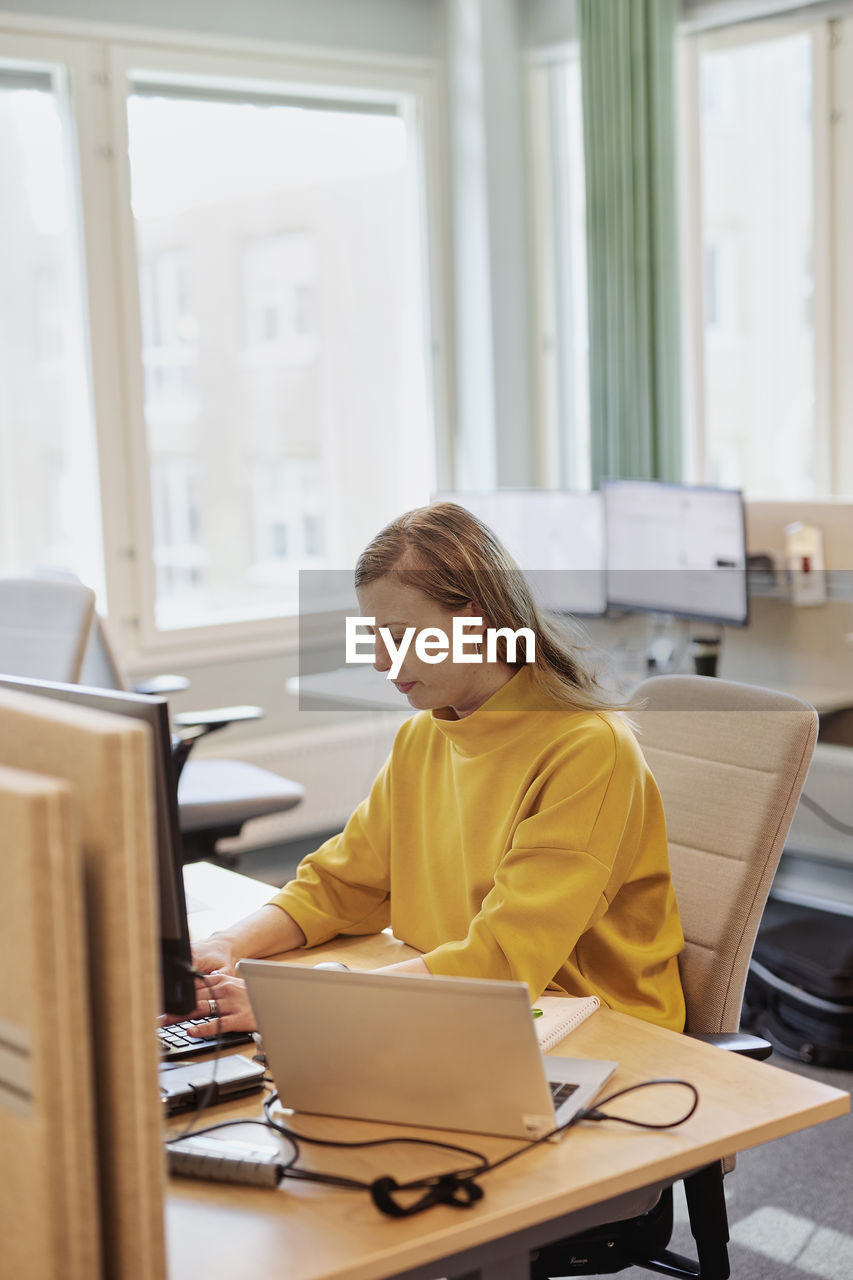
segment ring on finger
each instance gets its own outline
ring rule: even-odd
[[[211,998],[212,999],[208,999],[209,1015],[212,1018],[217,1018],[220,1016],[218,1004],[216,1000]]]

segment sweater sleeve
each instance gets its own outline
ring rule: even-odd
[[[391,763],[389,758],[378,775],[368,796],[353,813],[342,833],[328,840],[299,864],[296,877],[271,899],[271,903],[285,910],[303,930],[308,947],[319,945],[340,933],[363,934],[379,932],[389,924],[389,851],[390,843],[389,798]]]
[[[512,842],[497,868],[494,881],[464,937],[439,945],[423,957],[432,974],[510,979],[527,983],[532,1000],[538,997],[574,950],[580,936],[596,922],[608,907],[605,891],[611,881],[615,864],[626,857],[637,806],[642,807],[642,788],[635,769],[616,770],[617,751],[611,739],[610,750],[589,750],[563,762],[558,772],[543,789],[540,807],[517,825]]]

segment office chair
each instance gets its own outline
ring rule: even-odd
[[[305,793],[301,784],[249,763],[227,759],[189,759],[190,752],[199,739],[235,723],[261,718],[263,711],[255,706],[230,706],[195,712],[176,713],[170,717],[177,732],[173,747],[178,786],[178,798],[184,862],[207,859],[234,865],[236,857],[216,852],[219,839],[238,835],[248,820],[286,811],[300,803]],[[95,612],[82,665],[80,684],[166,696],[190,687],[184,676],[165,674],[131,685],[111,644],[104,620]]]
[[[76,579],[56,581],[36,578],[0,578],[0,672],[13,676],[76,683],[79,679],[94,609],[95,593]]]
[[[642,708],[634,713],[640,743],[662,794],[667,823],[671,869],[686,941],[679,963],[687,1010],[686,1033],[729,1050],[764,1059],[772,1049],[764,1040],[738,1032],[746,972],[760,920],[815,745],[819,718],[810,705],[784,693],[700,676],[663,676],[646,679],[634,693]],[[531,1259],[531,1280],[577,1275],[611,1274],[635,1265],[670,1276],[725,1280],[729,1277],[727,1221],[721,1161],[683,1178],[697,1260],[690,1260],[667,1249],[672,1231],[672,1188],[658,1186],[602,1204],[598,1225],[539,1250]]]
[[[25,579],[0,579],[0,672],[8,675],[163,695],[186,689],[190,683],[182,676],[166,675],[131,685],[112,647],[104,623],[94,611],[95,593],[72,574],[56,572]],[[233,864],[237,858],[216,853],[218,840],[239,835],[247,820],[286,811],[302,801],[304,787],[268,770],[238,760],[187,759],[198,739],[236,722],[259,718],[263,713],[258,707],[238,706],[172,715],[172,722],[178,733],[173,741],[184,860],[212,859]]]

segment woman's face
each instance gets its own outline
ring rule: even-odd
[[[505,663],[454,663],[450,652],[440,663],[427,663],[416,655],[415,646],[417,635],[426,628],[439,628],[452,644],[453,618],[480,616],[472,603],[454,613],[442,607],[416,588],[387,576],[361,586],[357,593],[362,616],[374,618],[375,654],[374,667],[387,674],[392,666],[392,656],[379,633],[380,628],[386,628],[395,646],[399,646],[408,627],[416,629],[393,683],[415,709],[430,710],[448,706],[461,718],[475,710],[515,673]],[[469,654],[480,629],[466,629]]]

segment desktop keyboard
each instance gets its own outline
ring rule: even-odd
[[[579,1086],[573,1083],[566,1083],[555,1081],[549,1081],[549,1086],[552,1096],[552,1100],[556,1110],[568,1097],[576,1091]]]
[[[219,1047],[228,1046],[252,1041],[252,1035],[247,1032],[225,1032],[218,1036],[197,1037],[188,1034],[188,1028],[203,1023],[211,1025],[211,1019],[199,1019],[186,1021],[167,1026],[157,1026],[157,1033],[162,1057],[168,1059],[177,1059],[214,1050]]]

